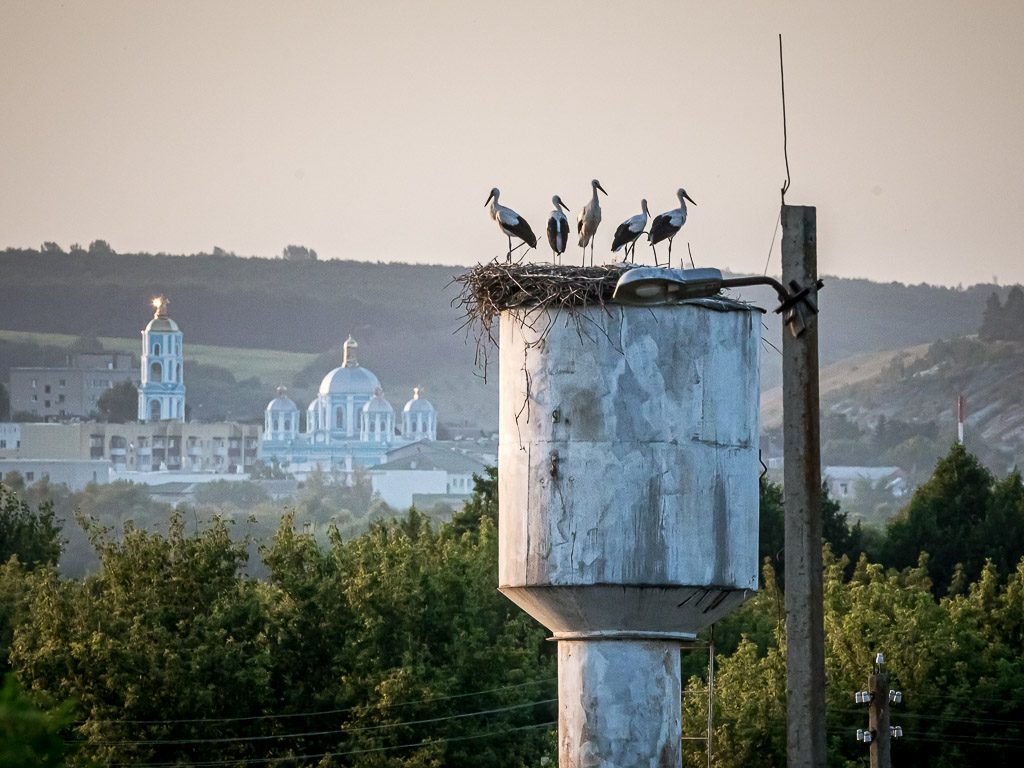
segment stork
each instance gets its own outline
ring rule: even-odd
[[[607,193],[596,178],[591,181],[592,191],[592,198],[582,209],[577,218],[577,227],[579,238],[579,244],[584,250],[584,258],[583,265],[586,266],[586,256],[585,249],[589,243],[591,250],[591,265],[593,265],[593,239],[601,220],[601,211],[597,194],[598,190],[607,195]]]
[[[547,223],[547,238],[553,253],[553,263],[566,250],[568,234],[568,221],[563,209],[568,212],[568,207],[564,204],[559,196],[555,195],[551,200],[554,206]]]
[[[503,233],[507,235],[509,248],[507,255],[507,262],[511,264],[511,257],[513,250],[510,237],[514,236],[524,241],[516,249],[525,244],[532,248],[536,248],[537,240],[528,223],[512,209],[498,204],[500,192],[498,188],[493,188],[484,206],[490,205],[490,217],[496,222]]]
[[[668,263],[670,267],[672,241],[685,223],[687,215],[686,205],[684,199],[696,204],[688,195],[684,189],[680,188],[676,193],[681,205],[677,208],[661,214],[654,218],[648,238],[655,255],[655,261],[657,266],[657,255],[654,246],[667,238],[669,242],[669,250]]]
[[[624,260],[632,253],[635,258],[635,243],[643,233],[647,223],[649,215],[648,207],[646,199],[641,199],[641,205],[642,213],[631,217],[620,224],[615,232],[611,249],[615,253],[625,246]]]

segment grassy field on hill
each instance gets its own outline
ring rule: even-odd
[[[264,382],[291,382],[296,374],[317,357],[313,354],[275,350],[229,347],[188,343],[186,338],[185,358],[204,365],[212,365],[227,369],[238,379],[257,378]],[[0,330],[0,340],[70,349],[78,337],[66,334],[43,333]],[[99,337],[99,341],[107,351],[129,353],[139,356],[141,349],[140,338]]]

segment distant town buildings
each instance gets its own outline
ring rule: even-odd
[[[4,458],[9,455],[13,455],[16,449],[20,448],[21,426],[19,423],[8,423],[0,422],[0,458]]]
[[[899,467],[893,466],[824,466],[822,473],[823,478],[828,487],[830,497],[839,500],[853,500],[864,490],[879,490],[896,498],[902,498],[908,490],[906,473]]]
[[[443,444],[425,440],[390,451],[386,462],[369,470],[373,489],[388,504],[401,510],[414,504],[421,509],[428,509],[439,503],[459,507],[472,492],[474,486],[473,475],[484,475],[487,464],[469,450],[461,451],[453,444]]]
[[[10,459],[106,460],[115,473],[169,471],[235,473],[247,471],[257,459],[260,427],[230,422],[205,424],[170,421],[118,424],[95,422],[83,422],[59,424],[26,423],[21,425],[20,447]]]
[[[287,465],[289,472],[301,474],[317,469],[351,472],[356,466],[372,467],[384,463],[393,448],[415,442],[436,440],[437,416],[433,405],[422,396],[418,387],[403,409],[400,433],[397,429],[394,409],[385,397],[378,378],[368,369],[360,365],[357,358],[358,344],[350,335],[344,344],[342,364],[324,376],[315,399],[306,408],[304,429],[300,430],[300,412],[283,387],[278,389],[277,397],[267,405],[260,456],[262,460]]]
[[[77,490],[91,482],[101,484],[124,477],[162,489],[166,498],[185,498],[193,487],[220,475],[243,480],[258,459],[279,464],[291,478],[278,481],[281,493],[294,492],[298,482],[315,469],[350,478],[358,466],[368,470],[375,494],[392,506],[430,508],[440,503],[458,507],[473,493],[473,476],[496,462],[497,446],[493,439],[437,441],[437,412],[418,387],[398,415],[386,398],[377,376],[358,362],[358,343],[350,336],[344,344],[341,364],[326,374],[313,401],[302,412],[282,386],[266,408],[263,426],[234,423],[193,423],[185,420],[184,350],[182,330],[170,316],[166,297],[153,300],[154,315],[143,331],[139,369],[132,366],[132,355],[76,355],[66,368],[15,369],[12,401],[37,416],[52,416],[51,423],[0,424],[0,477],[16,471],[30,484],[45,478]],[[138,422],[121,424],[81,420],[96,411],[99,395],[120,381],[133,381],[138,387]],[[32,401],[34,392],[48,397]]]
[[[60,421],[75,417],[86,418],[96,413],[100,396],[113,386],[124,381],[129,381],[137,385],[140,381],[139,371],[133,364],[133,357],[129,354],[102,353],[72,354],[64,367],[30,367],[12,368],[10,372],[11,414],[24,413],[46,421]]]
[[[10,459],[0,458],[0,480],[4,479],[8,474],[17,473],[28,486],[45,479],[55,485],[65,485],[72,491],[82,490],[88,483],[105,484],[109,482],[111,469],[109,462],[94,460]]]

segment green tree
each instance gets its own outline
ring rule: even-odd
[[[218,480],[213,482],[204,483],[196,485],[194,491],[195,501],[200,504],[223,505],[232,506],[241,510],[249,510],[261,503],[269,501],[270,497],[266,490],[258,483],[247,481],[236,481]]]
[[[0,485],[0,676],[9,669],[9,651],[16,627],[28,618],[23,604],[27,589],[25,573],[34,568],[55,566],[61,553],[60,525],[55,522],[52,503],[44,502],[34,511],[6,482]]]
[[[14,676],[9,674],[4,676],[0,694],[0,764],[6,768],[62,768],[65,764],[63,739],[60,733],[71,723],[73,705],[69,702],[47,712],[38,709],[21,690]]]
[[[106,421],[112,423],[124,423],[137,420],[138,411],[138,388],[130,381],[121,381],[102,393],[97,402],[97,406]]]
[[[985,522],[990,502],[993,478],[990,472],[960,444],[954,444],[947,455],[939,461],[931,477],[916,490],[909,504],[889,524],[884,545],[884,563],[901,569],[915,564],[923,551],[929,554],[929,569],[937,594],[944,594],[951,584],[956,567],[961,564],[969,577],[977,577],[985,560],[985,552],[979,548],[975,530]]]
[[[30,568],[42,565],[56,565],[61,553],[61,525],[56,522],[52,502],[42,502],[35,511],[11,488],[5,484],[0,484],[0,564],[15,556],[21,563]]]
[[[56,700],[74,696],[86,721],[76,729],[83,757],[100,762],[197,762],[210,759],[241,759],[254,755],[254,743],[237,739],[266,732],[263,722],[246,720],[218,724],[217,735],[229,740],[224,743],[193,743],[211,734],[204,719],[245,717],[264,713],[275,704],[267,699],[271,625],[263,586],[237,573],[246,559],[246,542],[232,542],[226,522],[218,520],[205,529],[189,536],[180,515],[172,515],[167,536],[136,530],[129,523],[120,541],[102,529],[90,528],[101,562],[100,572],[81,581],[64,581],[51,571],[39,576],[27,601],[32,620],[17,627],[11,660],[21,681],[38,697]],[[184,740],[184,744],[151,743]],[[150,727],[139,721],[159,721]]]
[[[90,243],[88,249],[89,255],[96,256],[109,256],[115,253],[110,245],[107,241],[98,239]]]
[[[979,329],[978,334],[981,339],[991,340],[1003,338],[1004,326],[1003,309],[997,292],[993,292],[986,301],[986,308],[983,315],[982,325]]]
[[[495,528],[498,522],[498,472],[497,467],[486,467],[483,475],[473,475],[474,487],[470,500],[466,502],[462,509],[454,513],[451,520],[451,530],[458,535],[468,532],[478,533],[485,521]]]
[[[0,383],[0,421],[7,421],[10,417],[10,395],[8,389],[4,384]]]
[[[104,352],[104,346],[95,333],[92,332],[79,335],[72,343],[69,349],[74,352],[83,353],[100,353]]]

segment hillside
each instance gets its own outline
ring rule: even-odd
[[[959,394],[966,398],[965,446],[999,476],[1024,463],[1024,341],[983,341],[975,337],[962,337],[887,353],[864,356],[821,370],[822,455],[824,463],[838,465],[896,465],[907,471],[913,484],[928,476],[937,458],[946,454],[957,436],[956,405]],[[764,393],[762,426],[774,445],[780,432],[781,396],[777,389]]]
[[[819,393],[822,400],[828,402],[831,395],[851,385],[877,378],[897,357],[908,363],[916,360],[926,353],[930,345],[922,344],[898,350],[885,350],[856,356],[821,368],[819,376]],[[763,428],[769,429],[782,426],[782,387],[780,385],[763,390],[761,400],[761,423]]]
[[[238,380],[255,377],[265,382],[290,382],[296,374],[316,358],[314,354],[197,344],[189,343],[186,348],[187,361],[205,365],[227,368]],[[0,342],[8,342],[71,350],[79,337],[65,334],[40,333],[0,330]],[[137,357],[140,353],[140,339],[135,338],[98,337],[104,351],[130,353]],[[0,372],[6,376],[5,367]]]
[[[10,249],[0,254],[0,330],[125,339],[130,348],[148,317],[151,297],[165,293],[172,301],[172,314],[184,330],[187,349],[203,347],[281,351],[322,355],[296,379],[283,378],[297,359],[275,361],[273,352],[222,357],[215,365],[230,370],[239,382],[254,376],[269,398],[278,384],[291,385],[299,399],[307,399],[320,376],[340,360],[340,346],[350,332],[360,343],[360,360],[378,374],[394,404],[400,405],[413,386],[423,384],[445,423],[491,430],[496,426],[497,396],[493,376],[485,386],[474,367],[474,347],[458,329],[461,323],[451,279],[461,268],[454,267],[338,261],[304,262],[223,256],[182,256],[99,253],[59,254]],[[882,350],[894,350],[976,331],[993,285],[980,285],[959,289],[827,277],[821,297],[821,358],[823,366]],[[767,390],[779,382],[779,354],[765,345],[761,383]],[[775,304],[770,290],[745,289],[737,295],[771,309]],[[780,334],[777,315],[766,313],[766,339],[778,347]],[[205,358],[198,352],[191,355],[198,363]]]

